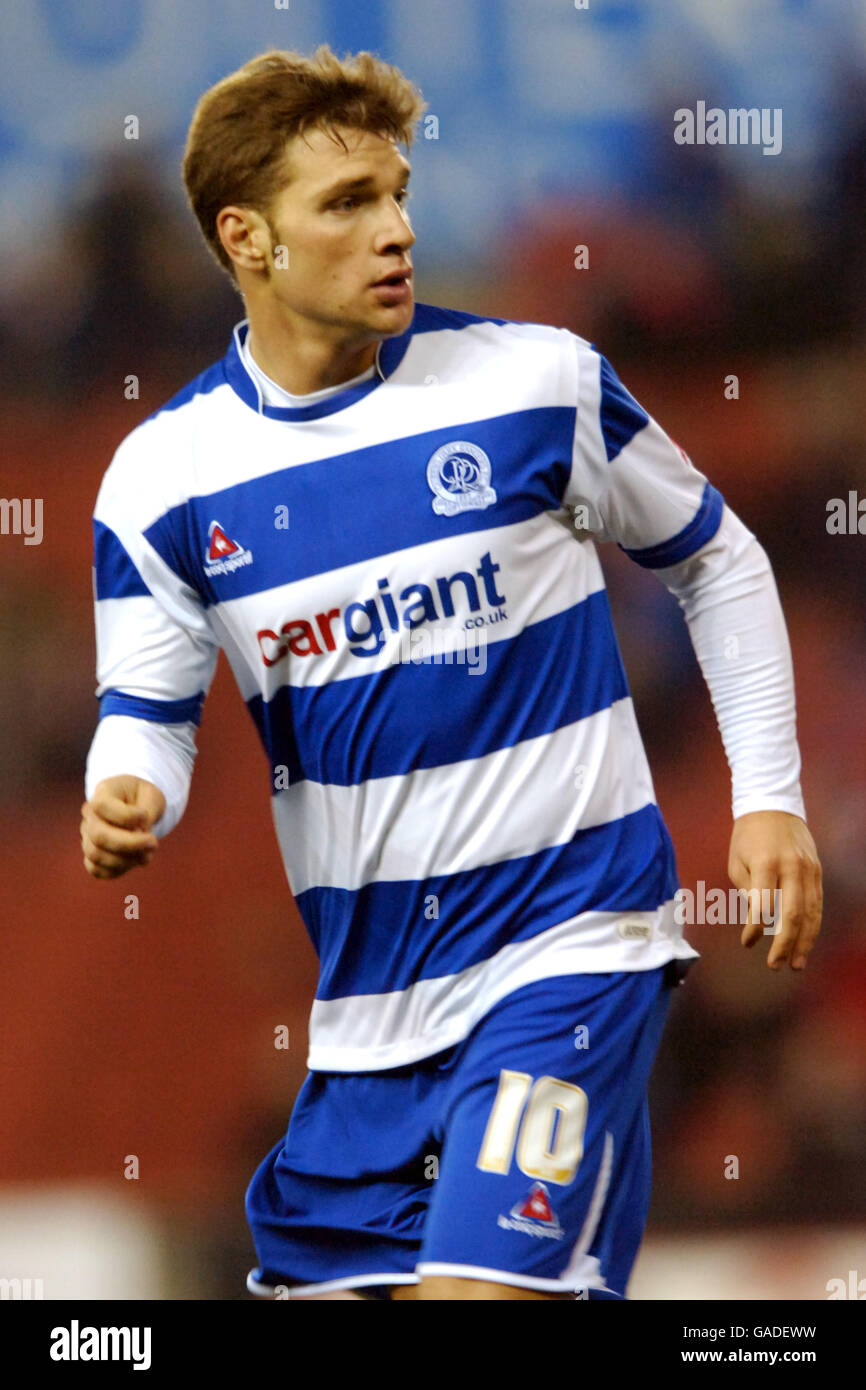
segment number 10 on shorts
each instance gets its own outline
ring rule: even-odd
[[[505,1175],[509,1171],[516,1147],[516,1159],[519,1169],[528,1176],[562,1185],[569,1183],[574,1177],[582,1156],[588,1106],[587,1094],[578,1086],[546,1075],[535,1081],[531,1075],[503,1069],[476,1165],[480,1170]]]

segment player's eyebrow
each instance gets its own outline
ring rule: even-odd
[[[324,191],[324,197],[334,197],[346,192],[357,191],[370,186],[374,183],[374,179],[370,175],[357,177],[353,179],[342,179]]]
[[[375,186],[376,180],[369,175],[353,178],[341,179],[329,188],[323,190],[321,196],[325,201],[336,198],[351,192],[359,192]],[[405,186],[408,182],[411,175],[411,169],[406,169],[401,172],[399,182],[401,186]]]

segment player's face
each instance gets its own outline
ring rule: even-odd
[[[290,181],[271,203],[268,219],[277,244],[288,248],[287,269],[272,268],[269,284],[275,297],[294,312],[317,322],[381,338],[405,332],[411,322],[414,309],[410,249],[415,240],[405,208],[410,167],[392,138],[344,127],[340,130],[349,152],[318,128],[291,142],[288,153]],[[391,276],[391,283],[379,283]]]

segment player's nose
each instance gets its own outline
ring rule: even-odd
[[[389,206],[379,230],[376,249],[381,253],[393,246],[406,250],[415,244],[416,237],[406,213],[396,202],[392,202]]]

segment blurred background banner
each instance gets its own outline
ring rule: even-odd
[[[207,86],[266,48],[372,50],[407,71],[429,102],[412,153],[417,298],[454,308],[569,327],[594,343],[766,546],[776,573],[794,649],[806,811],[825,865],[825,930],[803,978],[765,969],[766,942],[745,954],[734,923],[686,926],[702,958],[677,996],[652,1082],[655,1183],[649,1231],[632,1286],[635,1298],[866,1298],[866,737],[866,391],[866,8],[855,0],[366,0],[126,0],[34,0],[5,10],[0,68],[0,405],[3,415],[0,558],[3,961],[0,984],[0,1291],[3,1297],[241,1297],[254,1256],[243,1213],[245,1184],[284,1129],[305,1068],[307,1022],[317,963],[285,883],[269,819],[267,761],[223,665],[205,709],[189,811],[149,869],[106,884],[89,880],[80,864],[78,829],[85,759],[95,722],[90,515],[102,475],[123,436],[224,351],[243,304],[208,256],[183,196],[178,163],[194,103]],[[654,577],[602,547],[614,614],[662,810],[673,834],[684,888],[727,889],[730,782],[713,715],[678,607]],[[773,141],[681,143],[683,116],[742,108],[765,112]]]

